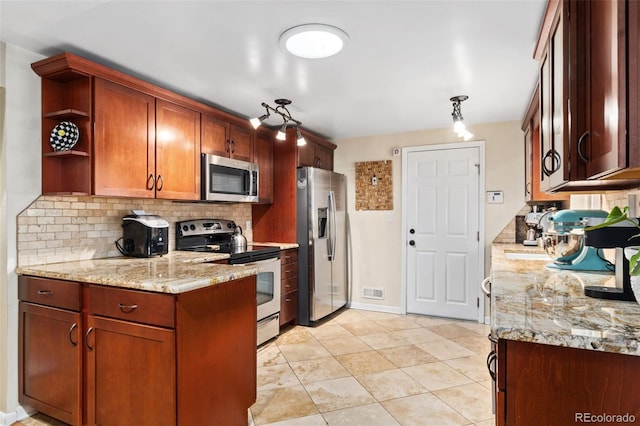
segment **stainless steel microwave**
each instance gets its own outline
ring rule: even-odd
[[[201,154],[201,199],[205,201],[248,202],[258,202],[259,172],[257,164],[210,154]]]

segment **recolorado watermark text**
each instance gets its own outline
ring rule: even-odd
[[[623,414],[606,414],[608,413],[597,414],[584,412],[582,413],[576,413],[574,418],[576,423],[614,423],[618,424],[625,423],[635,423],[636,419],[635,415],[627,413]]]

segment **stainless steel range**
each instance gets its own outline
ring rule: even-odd
[[[257,266],[260,271],[257,276],[257,346],[263,343],[279,334],[280,290],[281,268],[279,247],[264,246],[249,244],[245,246],[237,246],[233,244],[233,237],[237,227],[234,221],[222,219],[196,219],[176,222],[176,250],[217,253],[225,253],[230,255],[228,263],[234,265],[245,265],[249,264]]]

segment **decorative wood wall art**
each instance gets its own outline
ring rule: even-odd
[[[355,163],[356,195],[356,210],[393,210],[392,162],[389,159],[384,161],[372,161]]]

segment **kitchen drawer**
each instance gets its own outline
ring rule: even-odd
[[[175,328],[175,300],[173,295],[115,288],[103,286],[89,286],[88,291],[89,314],[114,318],[164,327]]]
[[[20,300],[53,307],[75,311],[80,311],[82,306],[82,285],[76,282],[50,279],[20,275],[18,278],[18,296]]]
[[[293,263],[297,263],[298,259],[298,250],[296,249],[287,249],[282,251],[281,252],[281,261],[282,265]]]
[[[297,321],[298,295],[297,290],[286,294],[281,295],[280,325],[281,326],[293,321],[295,325]]]
[[[298,287],[298,281],[296,276],[290,278],[281,280],[281,295],[285,296],[284,295],[293,291],[297,291]]]
[[[281,280],[285,280],[293,277],[297,277],[298,270],[297,263],[292,263],[288,264],[281,264]]]

